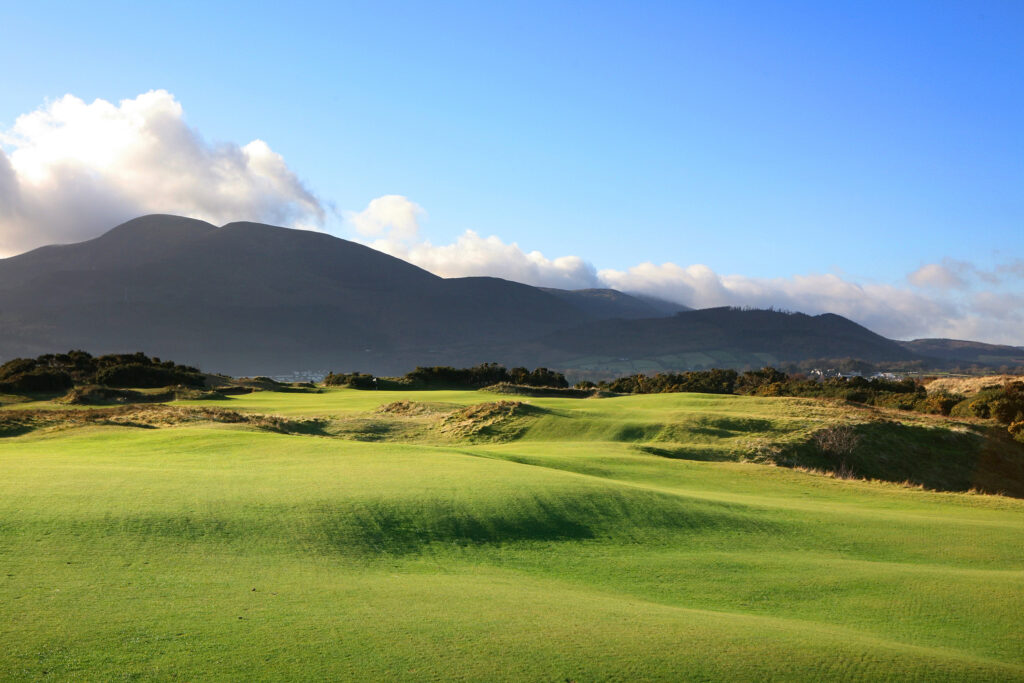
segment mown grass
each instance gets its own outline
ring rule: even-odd
[[[756,443],[797,441],[828,424],[860,424],[861,412],[839,405],[792,399],[664,395],[593,399],[529,398],[529,418],[506,424],[515,439],[464,439],[435,426],[436,412],[506,398],[470,392],[363,392],[340,390],[317,395],[259,392],[223,401],[179,404],[324,422],[320,433],[281,434],[247,423],[187,422],[155,429],[89,424],[0,439],[0,607],[0,679],[167,680],[330,678],[429,680],[1024,680],[1024,501],[996,496],[932,492],[889,483],[841,480],[738,460]],[[344,425],[379,422],[412,427],[384,429],[379,440],[355,439]],[[376,410],[397,400],[430,401],[432,409],[403,416]],[[685,446],[710,457],[685,459]]]

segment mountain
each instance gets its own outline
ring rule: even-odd
[[[949,339],[917,339],[912,341],[898,342],[905,348],[917,354],[950,362],[955,362],[966,365],[975,364],[990,366],[1001,366],[1005,365],[1017,367],[1024,366],[1024,347],[988,344],[980,342]]]
[[[834,314],[811,315],[765,310],[745,310],[723,307],[681,312],[671,317],[635,320],[603,320],[566,328],[542,336],[520,351],[554,367],[581,367],[612,372],[674,370],[704,367],[730,367],[759,366],[816,359],[855,358],[871,362],[900,362],[920,359],[918,354],[847,319]]]
[[[591,289],[569,290],[550,288],[540,288],[544,291],[576,307],[594,318],[603,319],[621,318],[627,319],[651,318],[672,315],[681,311],[692,310],[685,306],[642,295],[631,295],[612,289]]]
[[[77,244],[50,246],[0,261],[0,360],[79,348],[95,353],[142,351],[209,370],[234,374],[281,374],[299,370],[367,371],[382,374],[404,373],[418,365],[466,365],[490,361],[598,374],[718,367],[746,367],[817,358],[855,358],[878,362],[901,362],[925,357],[952,358],[937,353],[934,339],[898,344],[836,314],[809,315],[721,308],[694,310],[652,298],[605,289],[576,290],[544,289],[490,277],[446,279],[368,247],[321,233],[242,222],[218,227],[198,220],[154,214],[126,222],[95,239]]]
[[[232,223],[219,228],[203,222],[156,214],[130,221],[89,242],[41,248],[0,262],[0,358],[81,347],[95,352],[140,350],[228,373],[275,372],[324,367],[406,371],[410,362],[459,361],[461,356],[447,352],[453,346],[526,340],[568,324],[578,324],[594,319],[578,308],[536,288],[495,278],[443,279],[417,267],[364,246],[324,234],[251,223]]]

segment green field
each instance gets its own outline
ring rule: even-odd
[[[597,399],[521,398],[529,406],[459,411],[459,407],[510,398],[474,392],[366,392],[336,390],[323,393],[256,393],[216,402],[183,402],[156,417],[121,415],[122,424],[49,425],[0,439],[0,680],[236,679],[490,680],[1024,680],[1024,501],[998,496],[930,491],[893,483],[839,479],[807,471],[739,461],[772,445],[801,442],[822,426],[866,419],[850,407],[807,400],[673,394]],[[902,436],[958,445],[956,423],[915,416]],[[276,421],[229,421],[201,408],[280,416]],[[379,405],[414,400],[382,412]]]

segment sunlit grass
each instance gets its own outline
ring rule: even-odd
[[[539,409],[516,441],[460,442],[426,430],[407,442],[270,433],[236,425],[204,424],[152,429],[100,426],[43,431],[0,440],[0,606],[0,679],[215,679],[345,678],[422,680],[829,679],[969,680],[1024,679],[1024,502],[1010,498],[917,490],[889,483],[838,480],[789,469],[728,460],[749,438],[794,438],[830,421],[859,419],[842,406],[806,401],[662,394],[599,400],[526,399]],[[321,394],[256,393],[205,405],[295,417],[385,419],[373,410],[398,398],[464,405],[505,398],[470,392],[329,392]],[[698,460],[663,457],[638,448],[681,440],[723,457]]]

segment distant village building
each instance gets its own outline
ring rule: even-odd
[[[835,368],[814,368],[807,373],[809,377],[818,381],[824,381],[828,379],[862,377],[864,376],[861,372],[857,371],[844,372]],[[903,379],[905,375],[889,372],[876,372],[868,376],[868,379],[880,379],[892,381],[898,381]]]

